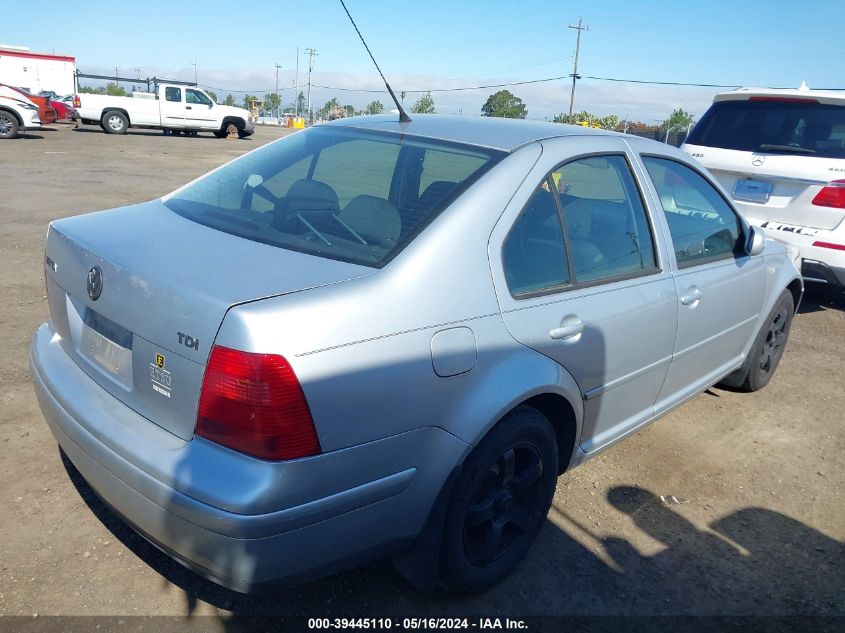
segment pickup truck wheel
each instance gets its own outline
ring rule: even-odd
[[[224,138],[227,136],[227,132],[224,130],[215,130],[213,133],[215,137],[220,138]]]
[[[226,136],[238,134],[239,135],[241,130],[240,126],[233,122],[229,122],[225,127]]]
[[[558,451],[554,432],[548,420],[537,410],[528,406],[521,406],[502,419],[478,445],[465,462],[446,509],[440,557],[440,582],[448,589],[460,592],[480,592],[499,582],[517,566],[535,540],[548,512],[554,494],[558,469]]]
[[[102,121],[103,127],[106,133],[113,134],[125,134],[128,128],[129,124],[128,118],[122,112],[116,111],[109,111],[104,114]]]
[[[0,111],[0,139],[7,139],[16,138],[19,130],[19,125],[15,116],[8,112],[4,111]]]

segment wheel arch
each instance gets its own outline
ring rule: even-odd
[[[106,116],[111,112],[118,112],[122,114],[126,117],[128,123],[128,127],[131,126],[131,118],[127,110],[123,108],[119,107],[109,107],[104,109],[99,120],[102,123]]]
[[[224,117],[222,121],[220,126],[221,130],[225,128],[229,123],[235,123],[240,129],[244,129],[246,126],[246,121],[241,117],[229,115]]]
[[[12,108],[8,107],[9,106],[0,105],[0,110],[12,114],[15,118],[19,126],[23,127],[23,122],[22,118],[19,113]]]

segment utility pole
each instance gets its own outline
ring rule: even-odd
[[[281,67],[277,62],[275,65],[276,73],[275,80],[276,78],[275,92],[277,99],[276,107],[277,115],[277,123],[279,120],[279,108],[280,104],[279,95],[279,89],[278,85],[279,79],[279,70]]]
[[[132,70],[136,71],[138,80],[142,79],[140,77],[140,75],[141,69],[137,67],[132,69]]]
[[[298,80],[299,58],[299,47],[297,47],[296,52],[296,60],[295,83],[295,92],[294,96],[295,102],[295,115],[297,119],[299,116],[299,87]]]
[[[198,85],[198,80],[197,69],[198,65],[195,57],[194,63],[188,65],[192,65],[194,67],[195,81],[194,83]]]
[[[119,74],[119,67],[115,66],[114,68],[115,72],[115,79],[116,81]]]
[[[578,65],[580,46],[580,40],[581,32],[589,29],[589,26],[582,26],[583,18],[579,18],[578,26],[573,25],[569,25],[568,28],[577,30],[576,46],[576,50],[574,62],[574,67],[572,75],[572,83],[569,108],[569,115],[573,115],[573,108],[576,84],[576,80],[578,77]]]
[[[316,50],[312,48],[307,48],[304,53],[309,56],[308,81],[307,98],[309,123],[313,124],[313,115],[311,97],[311,75],[313,68],[313,58],[318,54]]]

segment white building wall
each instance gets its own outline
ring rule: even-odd
[[[0,48],[0,83],[24,88],[32,93],[37,94],[44,90],[51,90],[60,95],[67,95],[75,92],[74,75],[76,68],[73,58],[54,58],[16,51],[5,51]]]

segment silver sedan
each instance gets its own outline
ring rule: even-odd
[[[38,400],[61,449],[98,494],[139,533],[200,574],[238,591],[306,578],[380,557],[392,557],[403,575],[420,587],[445,586],[457,591],[480,591],[505,577],[523,558],[544,522],[559,476],[718,382],[748,391],[765,387],[778,366],[803,289],[799,272],[786,248],[748,225],[707,172],[685,154],[657,142],[577,127],[483,118],[417,116],[408,124],[383,116],[344,120],[306,130],[251,152],[157,201],[54,221],[47,235],[45,269],[51,317],[33,336],[31,361]]]

